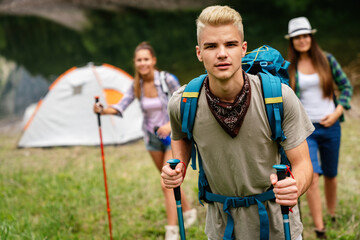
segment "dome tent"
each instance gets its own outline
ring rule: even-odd
[[[97,121],[97,116],[93,112],[94,97],[98,95],[100,100],[105,106],[116,103],[121,99],[126,91],[130,88],[133,78],[126,72],[118,68],[108,64],[104,64],[100,66],[96,66],[90,63],[86,66],[80,68],[74,67],[68,70],[56,79],[49,88],[48,92],[44,98],[38,102],[35,108],[30,105],[29,108],[34,108],[32,115],[27,111],[26,116],[31,116],[25,119],[24,130],[17,147],[42,147],[61,146],[84,145],[99,145],[100,143]],[[103,141],[104,145],[121,144],[138,139],[142,137],[142,114],[138,100],[134,100],[125,111],[122,118],[117,116],[111,115],[101,116]]]

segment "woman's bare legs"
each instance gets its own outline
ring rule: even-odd
[[[335,217],[336,201],[337,182],[336,177],[331,178],[327,177],[324,176],[324,181],[325,195],[327,207],[329,213],[331,217]]]
[[[315,227],[318,231],[324,229],[324,225],[322,211],[322,205],[320,192],[319,183],[319,174],[315,173],[313,175],[313,179],[312,183],[307,191],[306,195],[311,214],[314,222]]]

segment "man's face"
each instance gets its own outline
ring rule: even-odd
[[[241,59],[245,55],[247,47],[247,43],[243,41],[239,31],[233,24],[223,25],[218,26],[206,25],[200,33],[199,38],[199,44],[196,48],[198,60],[203,62],[210,78],[214,78],[220,81],[232,79],[234,77],[241,77],[242,72],[241,69]]]

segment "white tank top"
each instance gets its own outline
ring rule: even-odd
[[[323,118],[331,113],[335,111],[335,105],[333,100],[328,98],[323,98],[323,94],[322,90],[320,86],[320,79],[318,73],[310,74],[303,74],[300,72],[298,72],[298,77],[300,92],[300,99],[310,119],[314,123],[319,123]]]

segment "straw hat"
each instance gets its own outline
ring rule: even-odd
[[[294,18],[289,21],[288,28],[288,34],[286,35],[285,36],[286,39],[289,39],[293,37],[305,34],[313,34],[317,31],[316,29],[312,29],[310,23],[306,17],[297,17],[299,18]]]

